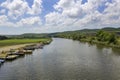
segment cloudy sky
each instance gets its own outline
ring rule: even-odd
[[[13,34],[32,33],[38,33],[55,32],[71,30],[75,30],[87,28],[93,28],[112,27],[120,27],[120,0],[0,0],[0,34]]]

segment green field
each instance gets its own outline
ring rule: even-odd
[[[52,41],[51,40],[50,38],[43,38],[45,39],[41,38],[43,39],[10,39],[4,40],[0,40],[0,47],[5,46],[15,45],[19,44],[23,44],[32,43],[36,43],[43,42],[44,43],[48,41]]]

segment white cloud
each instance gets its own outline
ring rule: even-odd
[[[42,0],[34,0],[32,7],[28,13],[32,14],[32,15],[36,14],[36,15],[41,13],[42,9]]]
[[[20,21],[16,22],[11,22],[6,15],[1,15],[0,18],[0,26],[3,27],[1,26],[10,27],[31,27],[35,26],[33,27],[37,26],[41,26],[42,24],[40,17],[34,17],[22,18]]]
[[[0,23],[7,21],[8,19],[6,15],[1,15],[0,18]]]
[[[5,14],[6,10],[5,9],[1,9],[3,10],[0,10],[0,14]]]
[[[10,16],[10,17],[15,19],[25,14],[29,9],[28,3],[26,1],[22,0],[7,0],[1,4],[1,6],[7,9],[8,9],[8,16]]]
[[[44,24],[43,24],[39,14],[41,14],[42,10],[42,0],[34,0],[32,6],[29,6],[27,1],[25,0],[6,0],[6,1],[0,4],[1,7],[4,7],[5,10],[1,10],[0,13],[3,14],[7,12],[8,12],[8,14],[0,16],[0,26],[12,26],[16,27],[25,26],[44,26],[42,27],[38,27],[32,28],[35,30],[33,31],[48,32],[60,31],[71,30],[87,28],[98,28],[110,26],[112,27],[116,27],[120,26],[120,5],[119,7],[120,0],[112,0],[109,2],[110,0],[88,0],[86,3],[82,4],[82,0],[60,0],[54,5],[53,6],[55,10],[54,11],[49,13],[44,16],[45,20]],[[19,19],[14,22],[10,21],[11,19],[15,19]],[[100,8],[101,6],[105,9]],[[101,10],[102,10],[102,12],[98,11]],[[27,17],[25,16],[28,15]]]
[[[119,5],[120,1],[118,0],[114,0],[111,2],[108,1],[110,0],[87,0],[89,1],[84,4],[81,4],[82,0],[75,0],[77,1],[73,0],[69,1],[70,0],[60,0],[56,5],[55,3],[54,7],[57,11],[56,12],[52,12],[46,15],[46,23],[52,26],[52,28],[56,28],[57,25],[57,29],[55,30],[61,29],[61,31],[64,30],[70,30],[86,28],[98,28],[112,26],[110,27],[115,27],[119,25],[120,27],[120,7]],[[104,9],[102,10],[101,8],[102,12],[99,12],[98,7],[105,5]],[[46,29],[48,29],[47,27]]]
[[[63,19],[62,21],[63,16],[60,14],[56,12],[51,12],[53,13],[50,13],[45,16],[46,20],[46,24],[50,25],[48,24],[53,25],[59,25],[57,24],[62,23]]]
[[[85,16],[83,15],[90,14],[96,11],[99,6],[99,5],[103,4],[106,0],[87,0],[89,1],[84,4],[82,4],[82,0],[70,0],[72,1],[66,0],[60,0],[55,6],[54,4],[54,8],[59,11],[61,10],[63,15],[66,15],[72,18],[81,18]]]
[[[1,5],[0,6],[3,7],[8,10],[8,15],[10,18],[17,19],[19,17],[21,17],[25,15],[25,14],[36,15],[40,14],[42,10],[42,0],[34,0],[34,2],[31,9],[31,7],[29,7],[28,3],[24,0],[6,0],[5,2],[1,3]]]
[[[68,1],[70,0],[60,0],[55,6],[54,4],[54,8],[59,11],[61,10],[63,15],[66,15],[70,17],[77,17],[82,14],[81,11],[82,13],[82,9],[78,7],[82,5],[78,3],[81,3],[81,0],[76,1],[76,3],[74,0]],[[79,4],[79,5],[78,6],[78,4]]]
[[[18,26],[30,26],[39,25],[39,27],[42,23],[40,18],[38,17],[27,17],[29,18],[24,18],[20,20],[20,21],[16,23]]]
[[[11,26],[15,26],[15,24],[9,21],[8,17],[5,15],[0,15],[0,26],[7,26],[7,27]]]
[[[40,12],[41,14],[42,8],[42,0],[34,0],[33,5],[31,7],[27,4],[29,3],[25,1],[27,0],[7,0],[3,2],[0,4],[0,6],[2,9],[0,11],[0,15],[1,13],[0,18],[0,27],[4,26],[7,27],[16,27],[31,26],[29,27],[37,26],[41,26],[42,24],[42,22],[39,16]],[[28,17],[24,16],[26,15],[29,14],[29,15]],[[3,14],[5,15],[2,15]]]

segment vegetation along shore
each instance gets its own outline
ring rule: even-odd
[[[10,39],[0,40],[0,65],[4,63],[5,61],[14,60],[20,57],[20,56],[24,56],[26,54],[30,54],[36,49],[41,49],[45,46],[44,45],[48,44],[53,40],[50,38],[42,38],[40,39]]]
[[[76,40],[83,42],[88,42],[92,44],[96,43],[94,44],[100,44],[104,46],[118,48],[120,48],[120,28],[104,28],[102,29],[87,29],[75,31],[70,31],[59,33],[58,33],[54,36],[57,37],[66,38]]]

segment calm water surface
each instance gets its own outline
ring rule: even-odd
[[[0,80],[120,80],[120,51],[116,49],[106,48],[101,47],[103,46],[97,45],[90,45],[87,43],[79,43],[81,42],[71,40],[58,38],[54,38],[52,43],[48,45],[45,46],[44,49],[41,49],[35,50],[33,54],[29,55],[27,55],[11,62],[7,62],[0,66]]]

